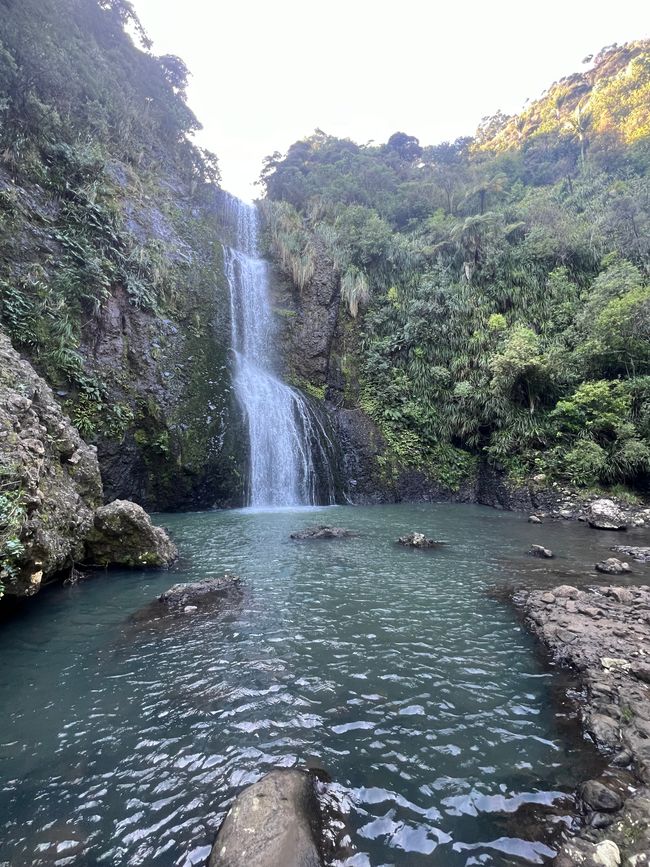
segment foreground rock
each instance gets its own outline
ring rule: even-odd
[[[47,384],[12,347],[7,337],[0,332],[0,491],[0,581],[9,595],[30,596],[37,592],[46,577],[61,571],[82,560],[86,535],[92,526],[94,509],[102,503],[102,485],[95,449],[84,442],[76,429],[64,414]]]
[[[195,582],[175,584],[159,597],[158,601],[169,609],[184,609],[191,606],[196,611],[202,604],[214,602],[216,596],[221,596],[239,588],[241,583],[239,577],[226,572],[223,577],[208,578]]]
[[[230,809],[217,835],[208,863],[209,867],[322,867],[323,861],[320,850],[319,831],[321,824],[320,810],[315,789],[315,780],[309,773],[294,769],[279,769],[273,771],[238,795]]]
[[[417,548],[433,548],[440,547],[446,543],[427,538],[423,533],[413,532],[399,538],[398,542],[400,545]]]
[[[351,531],[343,528],[320,525],[318,526],[309,527],[291,534],[290,537],[293,540],[330,539],[347,538],[351,538],[359,535]]]
[[[146,512],[137,504],[124,500],[117,500],[96,510],[92,529],[88,533],[86,540],[86,555],[85,559],[88,564],[103,566],[112,565],[131,567],[162,567],[171,565],[178,556],[178,552],[165,530],[154,525]]]
[[[534,591],[521,597],[529,627],[551,651],[557,661],[579,671],[585,695],[582,717],[585,730],[612,763],[601,779],[586,782],[579,788],[588,826],[578,838],[567,843],[556,860],[558,866],[619,864],[640,867],[649,863],[646,858],[650,850],[650,666],[646,660],[650,660],[650,587],[612,587],[579,590],[568,585],[549,591]]]
[[[627,529],[627,520],[623,512],[612,500],[603,498],[596,500],[590,504],[587,510],[587,521],[592,528],[606,530],[619,531],[623,531]]]

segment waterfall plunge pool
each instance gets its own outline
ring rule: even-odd
[[[74,587],[50,587],[2,626],[0,686],[1,837],[0,863],[10,865],[204,865],[216,829],[236,792],[273,767],[310,764],[326,768],[349,808],[348,822],[358,849],[348,865],[415,867],[543,863],[550,852],[532,818],[539,805],[556,804],[600,763],[552,697],[557,678],[546,669],[512,610],[486,592],[506,580],[515,584],[594,583],[593,563],[605,555],[612,538],[577,524],[528,525],[524,516],[462,505],[401,505],[266,511],[249,510],[157,516],[178,541],[183,560],[171,572],[114,572],[94,574]],[[240,598],[219,610],[151,624],[132,622],[131,616],[174,582],[222,574],[227,570],[240,574],[245,586]],[[292,543],[288,533],[316,523],[337,524],[359,532],[357,539]],[[412,529],[449,542],[439,551],[415,551],[395,546],[394,539]],[[552,547],[558,556],[553,562],[525,558],[526,549],[536,541]],[[528,821],[512,821],[518,806],[528,813]]]

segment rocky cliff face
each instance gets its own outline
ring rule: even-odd
[[[103,510],[116,511],[115,506],[102,507],[103,492],[96,448],[87,444],[62,410],[49,386],[13,348],[7,336],[0,332],[0,584],[7,594],[15,596],[33,596],[48,578],[88,559],[97,562],[96,550],[107,552],[101,561],[105,565],[127,562],[119,558],[128,548],[133,561],[128,565],[167,565],[175,557],[175,550],[162,529],[152,528],[146,514],[132,503],[121,504],[119,519],[122,540],[111,548]],[[137,512],[138,527],[123,518]]]

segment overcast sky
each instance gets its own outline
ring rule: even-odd
[[[608,44],[649,36],[650,17],[648,0],[429,0],[332,0],[317,4],[308,0],[131,0],[159,54],[181,55],[192,73],[187,99],[204,127],[198,142],[218,154],[225,188],[248,200],[260,194],[253,184],[259,175],[263,157],[309,135],[315,128],[360,142],[384,142],[396,130],[417,136],[423,145],[472,134],[481,118],[500,109],[508,113],[516,112],[554,81],[582,67],[582,59]]]

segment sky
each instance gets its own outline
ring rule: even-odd
[[[517,112],[559,78],[585,68],[581,61],[604,46],[650,36],[650,16],[646,0],[425,0],[266,0],[131,0],[158,53],[181,56],[192,73],[187,100],[204,127],[196,141],[219,156],[223,187],[248,201],[262,194],[256,182],[264,157],[276,151],[285,152],[290,144],[311,134],[315,128],[360,142],[384,142],[397,130],[416,136],[424,146],[473,134],[481,118],[501,110],[509,114]]]

